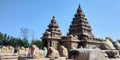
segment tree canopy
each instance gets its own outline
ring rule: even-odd
[[[29,47],[31,45],[35,45],[39,47],[41,46],[41,41],[39,40],[32,40],[29,44],[28,39],[15,38],[15,37],[7,35],[8,34],[4,34],[0,32],[0,45],[7,46],[9,45],[15,47],[21,47],[21,46],[25,47]]]

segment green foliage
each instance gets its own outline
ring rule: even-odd
[[[4,46],[8,45],[8,38],[7,34],[2,34],[0,31],[0,43],[1,41],[3,46],[4,44]]]
[[[6,34],[4,34],[0,32],[0,45],[6,46],[9,45],[15,47],[21,47],[22,46],[27,48],[28,47],[31,45],[35,45],[39,47],[40,47],[42,42],[39,40],[32,40],[30,45],[30,43],[29,43],[27,39],[16,38],[12,36],[10,36]]]
[[[29,45],[28,40],[24,40],[23,42],[23,46],[26,48],[30,46]]]
[[[20,46],[29,47],[29,45],[28,40],[24,40],[20,38],[15,38],[6,34],[4,34],[0,32],[0,45],[1,45],[5,46],[10,45],[14,47],[17,47],[19,46],[22,47]]]
[[[13,46],[14,47],[18,46],[17,45],[17,39],[15,38],[11,38],[9,41],[9,45]]]
[[[31,45],[35,45],[39,47],[41,47],[42,41],[38,40],[32,40]]]
[[[11,38],[8,43],[10,43],[8,44],[14,47],[16,47],[21,46],[19,47],[24,46],[24,43],[22,39],[18,38]]]

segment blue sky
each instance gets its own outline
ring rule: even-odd
[[[35,32],[35,39],[41,39],[39,38],[43,36],[42,35],[48,27],[47,27],[50,22],[50,21],[52,18],[52,16],[55,16],[59,25],[59,27],[62,33],[62,35],[66,35],[67,31],[68,33],[69,26],[71,22],[74,15],[75,14],[79,4],[80,4],[87,18],[90,25],[91,25],[93,34],[97,37],[103,38],[103,39],[108,36],[109,37],[110,37],[114,40],[120,39],[120,0],[85,0],[0,0],[0,30],[2,33],[6,33],[9,35],[16,37],[21,37],[20,30],[20,28],[26,28],[30,30]],[[30,34],[29,36],[29,40],[31,40],[31,36]],[[31,34],[31,32],[29,33]]]

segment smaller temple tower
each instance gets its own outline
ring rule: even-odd
[[[52,47],[56,49],[58,49],[60,44],[59,43],[60,39],[61,41],[61,30],[60,32],[59,27],[54,16],[53,17],[49,25],[48,24],[48,29],[46,29],[46,30],[42,37],[42,47],[48,47],[46,48]]]

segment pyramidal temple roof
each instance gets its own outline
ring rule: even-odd
[[[69,29],[69,33],[67,34],[74,35],[78,35],[83,36],[92,37],[93,35],[91,31],[92,31],[92,30],[86,18],[85,19],[85,15],[82,10],[79,4],[76,14],[74,16]]]
[[[43,33],[42,39],[52,39],[50,38],[55,39],[61,39],[61,32],[58,25],[54,16],[53,17],[51,20],[51,21],[48,26],[48,30],[47,28],[44,34]]]

